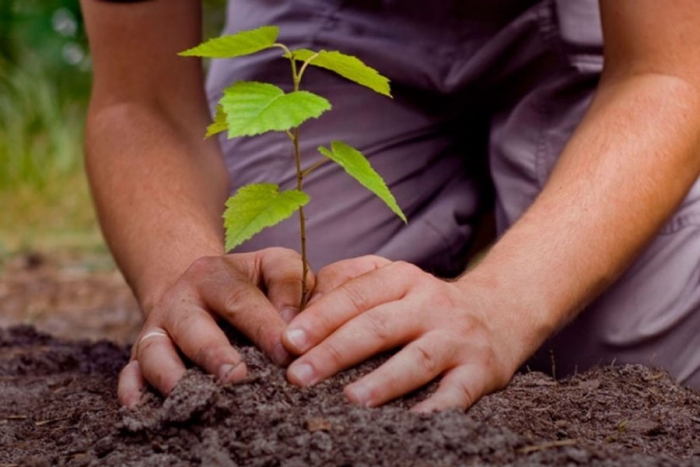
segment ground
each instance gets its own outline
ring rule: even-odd
[[[366,409],[348,404],[341,394],[343,385],[381,363],[381,357],[307,390],[288,385],[282,370],[271,365],[264,356],[239,337],[232,334],[252,372],[243,384],[223,386],[194,368],[167,399],[148,392],[137,411],[118,408],[115,394],[117,373],[128,359],[128,346],[138,329],[140,319],[137,307],[120,275],[103,259],[50,258],[28,253],[5,263],[0,285],[0,467],[59,465],[130,466],[344,465],[700,465],[700,395],[674,383],[664,372],[640,366],[603,367],[558,382],[540,373],[520,374],[506,390],[483,399],[468,412],[452,411],[423,417],[406,409],[435,389],[431,386],[382,408]]]

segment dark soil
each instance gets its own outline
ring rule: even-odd
[[[138,308],[127,287],[109,259],[28,253],[0,262],[0,467],[66,465],[122,466],[345,465],[700,465],[700,396],[675,384],[664,373],[638,366],[600,368],[559,383],[539,373],[518,375],[508,389],[484,399],[467,413],[455,411],[422,417],[405,410],[430,392],[431,387],[379,409],[356,408],[344,401],[342,386],[380,364],[378,359],[305,391],[287,384],[283,374],[250,345],[240,347],[252,374],[245,384],[224,387],[193,369],[167,400],[149,392],[142,407],[136,411],[120,410],[116,403],[116,377],[129,356],[126,344],[134,339],[141,323]]]
[[[382,408],[367,409],[347,404],[341,392],[343,385],[379,364],[380,358],[310,389],[300,389],[287,384],[282,370],[273,366],[252,346],[241,347],[252,376],[243,384],[223,386],[193,369],[167,399],[148,393],[141,407],[134,411],[117,408],[115,390],[118,371],[127,362],[128,349],[107,341],[90,342],[64,340],[40,333],[30,326],[18,326],[0,331],[0,466],[92,465],[97,466],[190,466],[425,465],[700,465],[700,395],[677,385],[664,373],[639,366],[598,368],[559,383],[540,373],[518,375],[508,389],[484,399],[468,412],[453,411],[427,416],[414,415],[405,409],[431,392],[431,387]]]

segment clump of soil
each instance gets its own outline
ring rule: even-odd
[[[430,393],[432,386],[381,408],[367,409],[348,404],[340,391],[344,385],[382,363],[380,357],[307,390],[288,385],[282,370],[271,365],[254,347],[238,342],[252,375],[242,384],[224,386],[193,368],[167,399],[148,392],[141,407],[134,411],[117,408],[115,390],[118,371],[128,359],[128,349],[106,341],[92,343],[62,340],[21,325],[0,332],[0,465],[194,466],[418,465],[700,465],[700,395],[677,385],[664,373],[640,366],[602,367],[560,382],[538,373],[518,375],[506,390],[485,398],[468,412],[452,411],[427,416],[411,414],[406,409]]]

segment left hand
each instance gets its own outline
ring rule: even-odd
[[[307,309],[293,320],[283,334],[283,343],[290,352],[301,356],[289,368],[287,374],[290,381],[301,386],[313,385],[378,353],[403,346],[402,350],[377,369],[345,388],[345,394],[351,401],[367,406],[377,406],[415,390],[439,376],[443,377],[438,389],[431,397],[415,406],[412,410],[426,412],[451,408],[468,408],[484,395],[502,388],[508,383],[524,358],[515,333],[497,315],[509,312],[488,306],[493,294],[487,287],[470,284],[466,276],[456,283],[441,280],[405,262],[392,262],[374,255],[334,263],[319,271],[313,297]]]

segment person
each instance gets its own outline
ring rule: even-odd
[[[321,48],[355,55],[392,79],[394,98],[389,100],[322,70],[308,70],[302,86],[330,99],[334,111],[300,128],[304,161],[315,161],[314,148],[337,138],[361,148],[387,181],[410,220],[406,226],[331,163],[309,179],[308,230],[313,296],[305,311],[299,314],[301,268],[294,220],[278,224],[231,253],[223,251],[221,212],[227,194],[254,180],[290,185],[294,168],[286,137],[272,133],[256,138],[202,140],[220,92],[234,80],[261,80],[289,87],[289,64],[273,49],[240,59],[213,61],[206,86],[200,61],[176,55],[201,41],[201,5],[190,0],[157,0],[123,3],[81,0],[94,63],[94,84],[86,131],[87,169],[103,232],[146,317],[131,358],[119,377],[119,402],[134,407],[146,383],[167,395],[185,371],[183,356],[226,383],[244,378],[248,369],[219,326],[221,319],[230,322],[286,370],[290,382],[307,387],[380,352],[399,349],[385,364],[344,388],[350,401],[374,407],[440,378],[438,390],[414,408],[418,412],[470,406],[482,396],[505,386],[519,368],[550,369],[552,358],[560,375],[607,363],[643,363],[663,367],[683,383],[700,389],[700,240],[700,54],[700,3],[694,1],[612,0],[501,0],[492,2],[392,0],[230,0],[225,34],[271,24],[281,26],[280,41],[293,48]],[[493,208],[499,238],[475,268],[466,268],[478,221]]]

